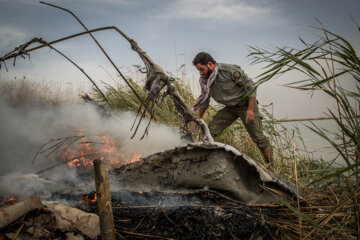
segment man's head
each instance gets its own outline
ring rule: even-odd
[[[198,69],[201,76],[206,77],[208,78],[214,69],[215,65],[215,61],[210,54],[209,54],[205,52],[201,52],[197,54],[193,61],[193,63],[197,69]]]

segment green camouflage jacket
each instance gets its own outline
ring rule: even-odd
[[[221,104],[228,106],[243,106],[247,104],[247,98],[243,99],[244,95],[251,94],[247,97],[256,97],[256,89],[254,89],[254,83],[251,78],[248,77],[241,68],[239,65],[221,63],[216,77],[214,82],[210,88],[210,95],[215,101]],[[200,108],[203,109],[207,109],[210,101],[210,96]]]

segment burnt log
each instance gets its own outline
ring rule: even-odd
[[[22,201],[14,204],[5,208],[1,209],[0,210],[0,229],[1,229],[7,226],[19,218],[31,211],[35,209],[40,209],[44,207],[42,203],[38,197],[36,196],[32,196]]]
[[[76,208],[66,206],[57,202],[43,201],[43,203],[46,207],[46,209],[50,210],[56,221],[54,226],[52,226],[55,230],[59,230],[62,232],[69,233],[78,232],[87,237],[87,239],[97,239],[100,234],[99,221],[99,217],[95,214],[90,214],[82,211]]]

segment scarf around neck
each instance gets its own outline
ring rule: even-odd
[[[214,81],[215,81],[219,68],[220,64],[219,63],[215,63],[215,65],[214,69],[208,78],[204,77],[205,76],[200,76],[199,81],[201,88],[201,93],[193,107],[194,111],[196,111],[206,102],[209,97],[210,93],[210,88]]]

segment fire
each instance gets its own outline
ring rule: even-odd
[[[132,161],[132,163],[140,160],[142,156],[141,154],[134,154],[130,161],[131,163]]]
[[[6,200],[0,202],[0,205],[7,204],[9,203],[12,204],[16,203],[16,198],[12,197],[13,198],[10,198]]]
[[[67,148],[64,154],[64,160],[73,159],[72,161],[67,162],[68,165],[72,167],[89,166],[87,165],[93,166],[92,158],[91,160],[85,156],[93,154],[95,154],[95,149],[93,149],[90,145],[90,143],[87,137],[83,137],[81,144],[80,142],[80,147],[79,149],[71,148]],[[78,158],[73,158],[76,156],[82,156]]]
[[[97,200],[97,194],[95,193],[90,193],[90,194],[81,198],[81,201],[88,204],[88,203],[92,202],[96,202]]]
[[[115,152],[118,151],[118,147],[117,149],[116,144],[114,140],[110,140],[108,136],[102,136],[101,139],[102,139],[102,143],[104,143],[104,144],[101,150],[104,152],[109,153]]]
[[[136,154],[130,155],[122,152],[119,146],[113,138],[112,140],[109,136],[103,135],[105,136],[94,137],[96,141],[90,141],[88,137],[82,137],[80,144],[74,144],[66,149],[63,154],[64,161],[67,161],[68,166],[73,167],[82,167],[93,166],[93,160],[98,159],[105,161],[109,168],[110,168],[131,162],[135,162],[140,160],[142,156],[141,154]],[[79,134],[82,134],[82,131],[79,131]]]

